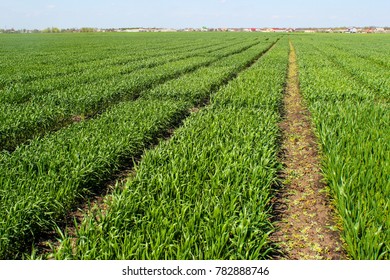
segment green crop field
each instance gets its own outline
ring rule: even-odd
[[[295,47],[298,63],[300,91],[311,114],[311,120],[320,150],[322,173],[328,187],[347,257],[351,259],[390,259],[390,35],[327,34],[225,33],[156,33],[26,34],[0,34],[0,259],[43,258],[68,259],[272,259],[279,248],[269,237],[276,231],[272,202],[277,194],[282,166],[279,159],[283,99],[289,62],[289,41]],[[93,196],[100,193],[102,199],[77,222],[74,213],[79,208],[86,208]],[[51,244],[50,254],[41,248],[46,239]],[[124,174],[125,180],[114,181]],[[111,192],[103,197],[110,185]]]

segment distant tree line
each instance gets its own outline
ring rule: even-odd
[[[96,28],[87,27],[83,27],[79,29],[74,28],[68,29],[60,29],[56,27],[50,27],[52,28],[47,28],[43,30],[42,29],[42,33],[53,33],[76,32],[84,32],[82,33],[89,32],[96,32]]]
[[[60,33],[61,31],[62,30],[56,27],[50,27],[52,28],[47,28],[42,30],[42,33]]]

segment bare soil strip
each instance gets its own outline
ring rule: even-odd
[[[308,259],[314,260],[321,259],[346,259],[343,251],[339,233],[337,229],[333,211],[320,170],[320,163],[317,142],[311,128],[309,111],[302,104],[299,87],[298,69],[294,47],[290,41],[289,67],[286,90],[284,101],[284,117],[280,125],[282,132],[282,151],[280,157],[285,169],[280,174],[283,185],[275,201],[274,206],[277,218],[276,225],[278,229],[272,237],[273,241],[280,245],[281,254],[275,258],[283,259],[297,259],[301,260]]]

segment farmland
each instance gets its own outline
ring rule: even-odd
[[[358,47],[350,52],[351,45],[357,46],[358,41],[343,41],[336,49],[326,37],[315,41],[311,40],[297,40],[296,44],[300,65],[301,90],[309,105],[316,131],[320,140],[323,153],[323,171],[336,203],[337,210],[342,219],[343,235],[348,253],[355,259],[389,259],[390,215],[389,201],[390,195],[390,168],[389,164],[390,124],[389,96],[390,90],[389,69],[381,54],[388,52],[389,41],[383,41],[383,45],[370,50],[361,58],[354,54],[365,52]],[[379,55],[372,54],[375,50]],[[375,45],[376,41],[370,41]]]
[[[355,259],[390,259],[390,166],[389,57],[390,37],[386,35],[289,35],[252,33],[91,34],[47,34],[1,35],[0,114],[0,259],[36,258],[81,259],[273,259],[281,250],[269,236],[278,229],[274,222],[273,205],[282,182],[279,173],[285,167],[280,163],[283,105],[291,45],[295,48],[299,77],[299,86],[304,102],[311,114],[311,123],[320,148],[321,170],[347,258]],[[95,196],[100,196],[97,203],[88,202]],[[48,239],[54,233],[58,242]]]

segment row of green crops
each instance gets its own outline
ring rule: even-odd
[[[390,42],[387,34],[372,34],[368,35],[357,35],[349,36],[348,40],[338,35],[332,35],[322,36],[321,41],[334,47],[349,53],[351,55],[361,58],[366,61],[365,65],[370,64],[376,64],[382,66],[390,67]]]
[[[155,91],[145,92],[143,97],[131,102],[124,102],[111,108],[96,118],[71,125],[41,139],[34,139],[27,145],[21,145],[11,154],[6,153],[0,154],[0,257],[5,258],[20,258],[21,249],[29,247],[39,234],[54,227],[54,222],[59,221],[75,204],[79,198],[111,176],[125,160],[129,160],[141,154],[144,148],[163,132],[185,117],[189,109],[199,100],[204,100],[210,93],[260,57],[273,43],[264,44],[257,44],[244,51],[222,58],[208,66],[206,71],[202,68],[169,83],[169,87],[161,86],[160,94],[168,96],[170,92],[180,92],[184,98],[164,99],[154,94]]]
[[[80,69],[72,68],[71,72],[65,75],[51,76],[29,82],[19,83],[13,83],[0,90],[0,102],[5,102],[13,104],[22,103],[34,99],[32,102],[37,102],[37,99],[47,98],[46,94],[55,90],[59,90],[63,91],[71,86],[74,92],[75,87],[79,87],[84,84],[97,83],[104,84],[113,77],[128,74],[136,70],[144,68],[150,68],[170,62],[181,60],[192,56],[211,55],[215,52],[233,46],[240,43],[229,45],[220,42],[219,44],[210,44],[199,48],[189,47],[178,50],[174,52],[170,51],[160,52],[157,57],[153,51],[148,57],[143,57],[139,58],[138,53],[126,58],[127,60],[114,65],[106,61],[95,60],[85,65]],[[50,70],[55,73],[61,72],[63,69],[62,65],[57,64],[57,69]],[[111,59],[116,61],[119,59]],[[216,55],[220,54],[217,52]]]
[[[156,57],[169,53],[174,54],[180,53],[187,49],[199,49],[209,46],[221,44],[229,45],[233,43],[249,39],[248,36],[211,36],[205,34],[201,36],[182,35],[176,36],[165,34],[157,36],[150,34],[132,34],[130,38],[129,34],[101,34],[89,35],[65,34],[48,36],[47,35],[2,35],[1,39],[3,43],[0,49],[0,55],[5,58],[0,61],[1,70],[0,77],[0,89],[7,85],[11,85],[19,82],[24,83],[31,81],[67,75],[76,72],[80,73],[91,68],[91,62],[99,67],[106,67],[128,63],[130,61],[142,60],[147,58]]]
[[[44,67],[47,72],[56,73],[56,75],[48,75],[44,77],[27,82],[14,82],[0,90],[0,102],[4,102],[16,104],[28,101],[34,98],[46,98],[44,94],[56,90],[64,91],[64,89],[81,85],[99,82],[105,82],[114,76],[128,74],[136,70],[144,68],[149,68],[170,62],[184,59],[192,56],[213,55],[221,55],[216,51],[232,47],[238,44],[243,44],[243,42],[231,42],[227,44],[224,42],[215,42],[198,46],[183,47],[177,50],[172,51],[163,49],[158,52],[152,52],[148,49],[136,52],[129,55],[115,56],[108,61],[105,58],[103,61],[98,59],[81,64],[76,67],[74,66],[66,71],[64,66],[58,62],[48,69]],[[22,69],[27,66],[23,65]]]
[[[168,141],[163,142],[154,149],[146,152],[137,168],[135,177],[128,181],[124,190],[118,189],[106,199],[107,211],[98,210],[84,220],[77,232],[76,241],[71,237],[64,237],[54,255],[57,259],[266,259],[273,250],[268,237],[273,228],[270,220],[271,210],[270,201],[279,166],[276,160],[278,132],[279,110],[281,103],[288,61],[288,49],[287,40],[283,39],[255,64],[212,96],[210,105],[187,118],[183,126],[176,130],[172,138]],[[170,98],[178,97],[180,92],[171,93]],[[157,97],[164,97],[159,91]]]
[[[88,115],[93,115],[123,100],[136,99],[141,92],[159,84],[201,67],[209,65],[213,62],[248,49],[259,44],[262,47],[268,45],[267,41],[261,42],[246,42],[213,52],[204,51],[204,56],[197,55],[149,68],[142,68],[125,75],[112,75],[108,79],[100,80],[94,83],[76,84],[68,88],[56,90],[48,94],[38,95],[27,103],[19,104],[10,104],[6,103],[0,104],[0,147],[7,150],[11,150],[27,140],[52,130],[60,128],[73,121],[73,117],[82,118]]]
[[[301,90],[312,114],[316,132],[321,144],[323,159],[323,173],[334,197],[337,210],[341,217],[342,233],[349,256],[354,259],[390,259],[390,166],[389,162],[390,154],[390,116],[388,91],[383,91],[379,88],[375,92],[369,84],[377,82],[382,77],[376,77],[374,71],[381,71],[383,75],[387,72],[376,65],[367,65],[367,60],[358,60],[325,44],[321,44],[321,40],[316,43],[309,37],[294,37],[298,58]],[[371,80],[366,83],[360,80],[366,74]],[[383,76],[387,86],[389,77]],[[356,42],[355,49],[362,51]],[[348,40],[348,38],[339,36],[338,39]]]
[[[342,44],[335,46],[329,43],[329,38],[323,37],[309,43],[314,47],[318,49],[322,54],[330,59],[353,77],[357,82],[361,81],[365,86],[369,88],[373,96],[382,97],[388,100],[390,97],[390,80],[388,76],[390,67],[383,64],[372,63],[371,56],[367,56],[364,58],[359,57],[347,50],[343,49]],[[388,42],[386,47],[390,47],[390,42]],[[384,45],[386,46],[386,40],[384,40]],[[390,62],[389,57],[386,61]],[[361,48],[357,47],[358,51]],[[376,55],[372,57],[377,57]]]

